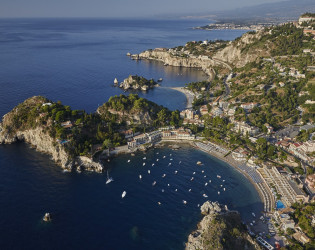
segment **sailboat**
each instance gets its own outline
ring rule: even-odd
[[[113,181],[115,180],[111,177],[110,178],[107,170],[107,177],[106,184],[108,184]]]

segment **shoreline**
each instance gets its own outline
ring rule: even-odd
[[[182,93],[186,96],[186,109],[190,109],[192,108],[192,104],[194,99],[196,96],[196,95],[187,90],[183,87],[170,87],[168,88]]]
[[[237,166],[239,163],[232,159],[229,159],[223,156],[221,156],[211,151],[207,151],[196,145],[195,141],[194,143],[191,143],[191,146],[208,154],[213,157],[222,161],[226,163],[232,167],[240,173],[248,180],[250,181],[250,182],[255,188],[259,195],[259,197],[264,207],[266,202],[263,195],[262,192],[258,186],[247,173],[243,171]],[[265,213],[263,210],[262,213]]]

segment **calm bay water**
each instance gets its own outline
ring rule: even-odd
[[[194,229],[201,217],[197,204],[201,204],[206,200],[201,194],[206,193],[212,201],[218,200],[231,208],[240,211],[244,220],[252,219],[250,212],[260,213],[262,205],[254,188],[242,175],[224,163],[202,152],[186,147],[174,152],[168,148],[149,150],[145,156],[141,153],[134,157],[126,155],[112,160],[107,166],[115,181],[106,186],[105,182],[106,174],[84,173],[63,173],[59,167],[49,160],[49,156],[36,152],[23,143],[11,145],[0,145],[0,249],[182,249],[190,231]],[[184,44],[189,40],[232,39],[240,35],[244,31],[202,31],[189,28],[207,23],[203,21],[180,21],[71,19],[61,20],[46,19],[40,20],[25,19],[13,20],[1,19],[0,24],[0,112],[1,116],[13,108],[16,104],[33,95],[43,95],[55,101],[60,99],[64,104],[91,112],[113,95],[123,93],[120,89],[112,87],[113,80],[116,76],[120,81],[130,74],[136,74],[155,79],[163,77],[163,87],[181,86],[190,81],[202,80],[206,77],[201,71],[181,68],[165,67],[159,63],[135,62],[125,56],[126,52],[138,53],[146,49],[158,47],[171,47]],[[140,95],[172,109],[182,109],[185,105],[185,95],[163,88],[157,88],[145,94],[140,92]],[[50,212],[54,215],[52,223],[46,224],[41,221],[44,212]],[[127,191],[126,197],[121,200],[121,192]],[[204,163],[202,167],[195,165],[198,160]],[[195,171],[195,181],[189,181]],[[224,183],[215,176],[220,174]],[[157,180],[157,185],[152,187],[153,180]],[[219,185],[225,185],[225,193]],[[187,200],[187,205],[182,204],[182,200]],[[140,182],[139,173],[144,177]],[[146,173],[149,168],[152,174]]]

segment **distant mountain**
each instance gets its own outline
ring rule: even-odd
[[[198,14],[200,15],[195,15],[192,17],[200,17],[207,18],[221,22],[229,22],[231,21],[241,23],[250,21],[258,23],[261,22],[281,22],[293,20],[297,20],[300,15],[306,12],[315,12],[315,0],[290,0],[274,3],[268,3],[247,7],[226,11],[203,13]]]

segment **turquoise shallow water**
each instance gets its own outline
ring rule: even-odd
[[[134,157],[123,155],[112,160],[107,166],[115,181],[106,186],[106,174],[84,173],[65,173],[49,159],[49,155],[41,154],[22,143],[11,145],[0,145],[0,249],[183,249],[183,244],[200,219],[200,212],[197,206],[206,200],[201,196],[205,192],[211,201],[217,200],[241,212],[244,221],[251,212],[258,214],[262,208],[258,195],[253,186],[239,173],[224,163],[200,151],[187,147],[174,151],[167,148],[151,150],[145,155],[141,153]],[[131,61],[124,55],[128,52],[137,53],[149,48],[162,47],[173,47],[191,40],[220,39],[232,39],[242,34],[244,31],[205,31],[188,29],[192,27],[207,24],[203,21],[110,20],[50,19],[0,19],[0,90],[0,116],[4,115],[18,103],[31,96],[40,94],[54,100],[60,100],[65,104],[91,112],[113,95],[123,92],[111,86],[115,77],[121,80],[131,74],[138,74],[150,78],[163,78],[162,87],[180,86],[188,82],[205,79],[205,75],[197,70],[180,68],[164,67],[160,63],[137,62]],[[145,94],[138,94],[172,109],[182,109],[185,105],[185,96],[180,93],[162,88],[158,88]],[[45,212],[51,212],[53,216],[53,223],[46,224],[41,221]],[[218,195],[221,183],[216,177],[217,173],[225,179],[226,191]],[[199,160],[206,164],[201,168],[195,164]],[[121,194],[125,190],[128,194],[121,200]],[[196,171],[194,182],[189,181]],[[157,185],[152,187],[153,180],[157,180]],[[150,165],[151,175],[146,171]],[[213,182],[204,185],[210,178]],[[187,205],[182,204],[182,200],[187,200]],[[139,173],[144,177],[140,182]],[[147,158],[145,167],[143,157]],[[173,154],[171,162],[169,154]],[[156,162],[158,155],[160,160]]]

